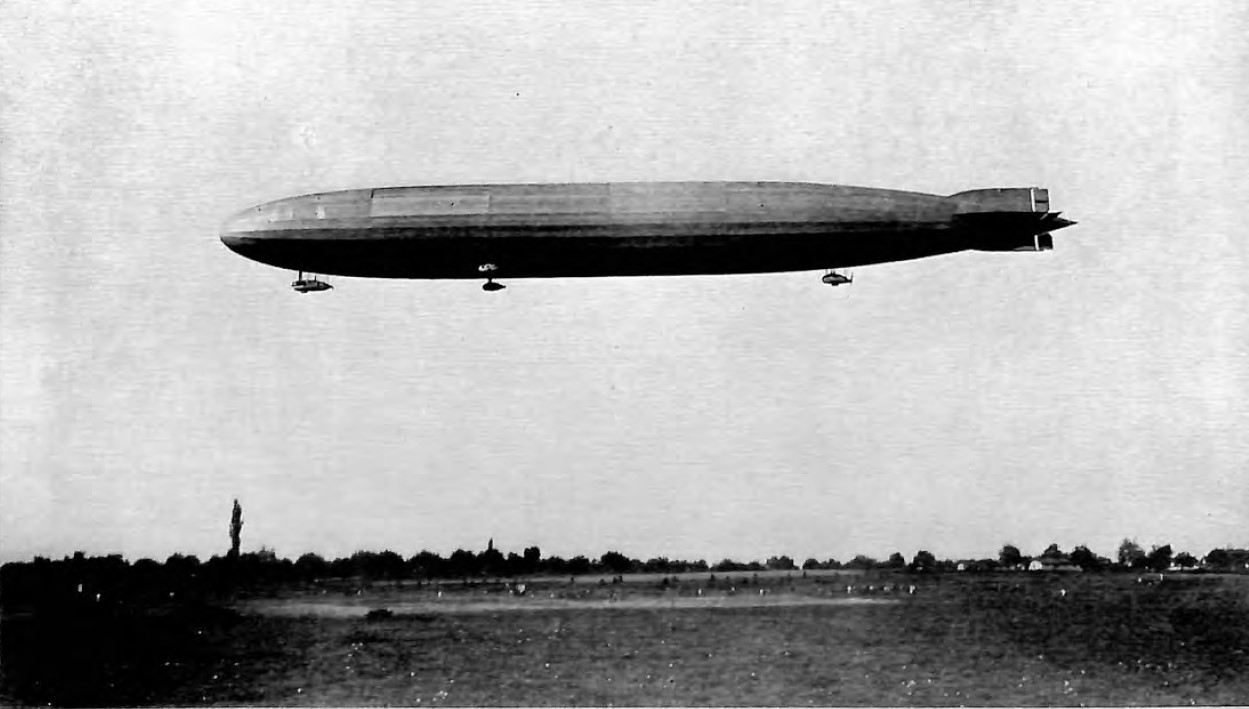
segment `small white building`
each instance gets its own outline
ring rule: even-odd
[[[1069,572],[1081,572],[1083,569],[1072,564],[1069,558],[1062,556],[1055,556],[1053,557],[1040,557],[1031,561],[1028,566],[1028,571]]]

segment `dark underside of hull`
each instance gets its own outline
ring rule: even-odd
[[[545,228],[500,230],[377,228],[364,230],[308,229],[233,234],[224,239],[229,247],[244,256],[276,267],[322,274],[365,277],[442,279],[495,277],[500,278],[726,274],[760,273],[840,268],[920,258],[972,248],[967,234],[944,225],[892,225],[885,229],[879,223],[854,226],[840,223],[835,232],[819,225],[774,225],[761,234],[757,224],[751,233],[679,233],[661,228],[627,233],[582,227],[570,231]]]

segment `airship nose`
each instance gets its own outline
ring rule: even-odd
[[[239,254],[246,256],[245,246],[257,236],[256,232],[261,231],[267,221],[261,205],[241,211],[229,217],[221,226],[219,236],[225,246]]]
[[[227,232],[223,230],[219,236],[223,244],[232,251],[242,254],[241,248],[243,241],[242,237],[232,233]]]
[[[244,246],[245,238],[239,234],[228,231],[223,228],[219,236],[222,243],[230,250],[240,255],[247,256]]]
[[[222,243],[233,252],[250,259],[263,261],[264,239],[263,231],[267,225],[264,213],[257,206],[234,214],[224,221],[220,228],[219,237]]]

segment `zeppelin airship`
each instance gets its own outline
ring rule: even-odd
[[[1048,190],[1036,187],[978,189],[945,196],[902,191],[812,183],[764,182],[656,182],[579,184],[500,184],[400,187],[338,191],[281,199],[251,207],[230,217],[222,227],[220,238],[229,249],[261,263],[300,272],[292,286],[301,293],[328,290],[330,284],[306,273],[378,278],[441,279],[484,279],[487,292],[503,289],[502,279],[577,277],[734,274],[824,270],[822,281],[833,286],[851,282],[842,269],[964,251],[1044,251],[1052,248],[1051,232],[1074,223],[1050,210]]]

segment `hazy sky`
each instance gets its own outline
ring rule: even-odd
[[[836,557],[928,549],[940,557],[993,555],[1008,540],[1035,554],[1052,542],[1111,554],[1124,536],[1203,554],[1214,546],[1249,545],[1249,59],[1249,12],[1243,2],[546,3],[380,2],[18,2],[1,6],[0,190],[0,558],[119,552],[129,557],[224,553],[233,498],[244,504],[243,549],[274,548],[280,554],[482,549],[491,536],[505,553],[538,544],[545,554],[699,558]],[[439,183],[682,179],[809,180],[949,194],[969,188],[1040,185],[1078,226],[1057,233],[1052,253],[969,253],[858,269],[853,287],[828,289],[814,272],[754,276],[510,281],[504,293],[482,293],[479,282],[335,279],[332,293],[296,295],[288,273],[237,257],[219,242],[216,229],[228,214],[263,200],[341,188]]]

